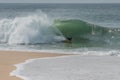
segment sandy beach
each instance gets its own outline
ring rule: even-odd
[[[14,76],[10,76],[10,73],[14,71],[19,71],[19,66],[23,66],[25,68],[22,70],[20,70],[20,73],[12,73],[15,75],[21,75],[24,77],[25,75],[29,75],[26,77],[28,77],[33,80],[37,80],[37,78],[41,80],[58,80],[56,79],[63,80],[74,80],[72,79],[79,80],[114,80],[118,80],[120,79],[119,75],[120,71],[119,69],[120,65],[119,60],[120,62],[120,58],[115,56],[92,56],[94,55],[90,56],[72,55],[73,56],[57,57],[60,56],[64,56],[65,54],[48,53],[38,52],[29,52],[11,51],[0,51],[0,80],[23,80],[21,76],[20,78]],[[33,59],[33,62],[29,63],[23,65],[22,63],[26,63],[26,59],[28,61],[31,59]],[[14,66],[16,63],[17,65],[16,67]],[[36,77],[34,77],[34,73],[35,75],[36,73]],[[31,70],[33,71],[31,74]],[[55,58],[50,58],[53,57]],[[35,68],[37,67],[38,69]],[[23,72],[25,71],[26,73]],[[33,76],[31,76],[32,74]],[[35,59],[36,58],[38,59]],[[17,67],[17,70],[16,68]]]
[[[54,54],[50,53],[52,54],[48,53],[42,53],[38,52],[40,53],[35,52],[37,53],[33,52],[26,52],[12,51],[0,51],[0,73],[1,71],[0,76],[0,80],[21,80],[21,79],[16,77],[10,76],[9,77],[9,73],[16,69],[17,68],[13,65],[16,64],[23,62],[28,59],[39,58],[49,57],[62,56],[62,54],[56,54],[52,53]]]

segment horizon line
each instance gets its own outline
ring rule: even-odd
[[[65,3],[60,2],[60,3],[55,2],[51,3],[49,3],[43,2],[45,3],[41,3],[42,4],[120,4],[120,3],[115,3],[117,2],[113,3],[109,2],[110,3],[104,2],[106,3],[75,3],[77,2],[73,3],[69,3],[71,2],[67,3],[68,2]],[[40,3],[39,1],[39,3],[37,2],[32,3],[34,2],[0,2],[1,3],[5,3],[3,4],[8,3],[18,3],[16,4],[21,3],[29,3],[27,4],[31,3],[35,4],[33,3],[37,4],[41,4]]]

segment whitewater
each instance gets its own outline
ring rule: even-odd
[[[47,43],[59,41],[64,40],[64,37],[57,28],[53,27],[53,28],[51,27],[52,21],[50,22],[48,18],[47,19],[47,15],[42,13],[43,12],[39,12],[40,15],[34,14],[28,15],[24,17],[16,17],[13,19],[4,19],[0,20],[0,28],[1,32],[0,37],[0,43],[13,44],[32,44],[43,43]],[[58,34],[60,35],[57,35]]]
[[[31,4],[33,3],[28,4],[24,3],[18,4],[19,3],[13,4],[2,4],[1,2],[0,7],[0,50],[9,50],[40,52],[58,53],[71,54],[80,54],[78,55],[52,58],[36,59],[28,60],[24,63],[16,64],[17,70],[13,71],[10,75],[12,76],[16,76],[24,79],[25,80],[118,80],[120,79],[119,74],[120,73],[119,69],[120,65],[119,63],[120,57],[119,59],[120,53],[120,5],[118,4]],[[72,37],[72,43],[63,43],[63,41],[68,37]]]
[[[89,56],[71,55],[73,56],[68,56],[52,58],[34,59],[27,60],[26,62],[14,65],[17,67],[17,70],[13,71],[10,75],[19,77],[24,80],[118,80],[120,79],[119,72],[120,74],[119,66],[120,68],[120,64],[119,62],[120,58],[115,56],[109,57],[111,56],[101,56],[103,57],[97,56]]]

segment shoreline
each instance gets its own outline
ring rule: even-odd
[[[16,64],[17,69],[12,72],[11,75],[15,75],[15,76],[19,77],[24,80],[31,80],[29,79],[36,80],[49,80],[50,77],[50,80],[58,80],[56,79],[65,80],[84,80],[116,80],[116,79],[119,80],[120,78],[119,74],[120,72],[119,68],[120,66],[120,62],[119,64],[120,58],[116,56],[95,56],[91,55],[85,56],[78,55],[75,55],[71,56],[63,56],[50,58],[41,58],[29,59],[22,63]]]
[[[13,65],[23,62],[24,62],[29,59],[40,58],[54,57],[63,56],[67,54],[58,54],[54,53],[42,52],[33,52],[19,51],[0,51],[0,64],[1,62],[0,67],[0,72],[2,72],[0,75],[1,75],[0,80],[23,80],[19,78],[14,76],[10,76],[10,73],[14,70],[17,68]]]

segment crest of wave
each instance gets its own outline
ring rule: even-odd
[[[64,38],[64,37],[58,29],[54,27],[52,27],[52,22],[53,24],[52,20],[50,20],[46,14],[42,12],[40,12],[38,13],[29,15],[22,17],[17,17],[13,19],[1,19],[0,22],[0,41],[1,43],[16,44],[30,44],[45,43],[50,43],[57,42],[65,39]]]

